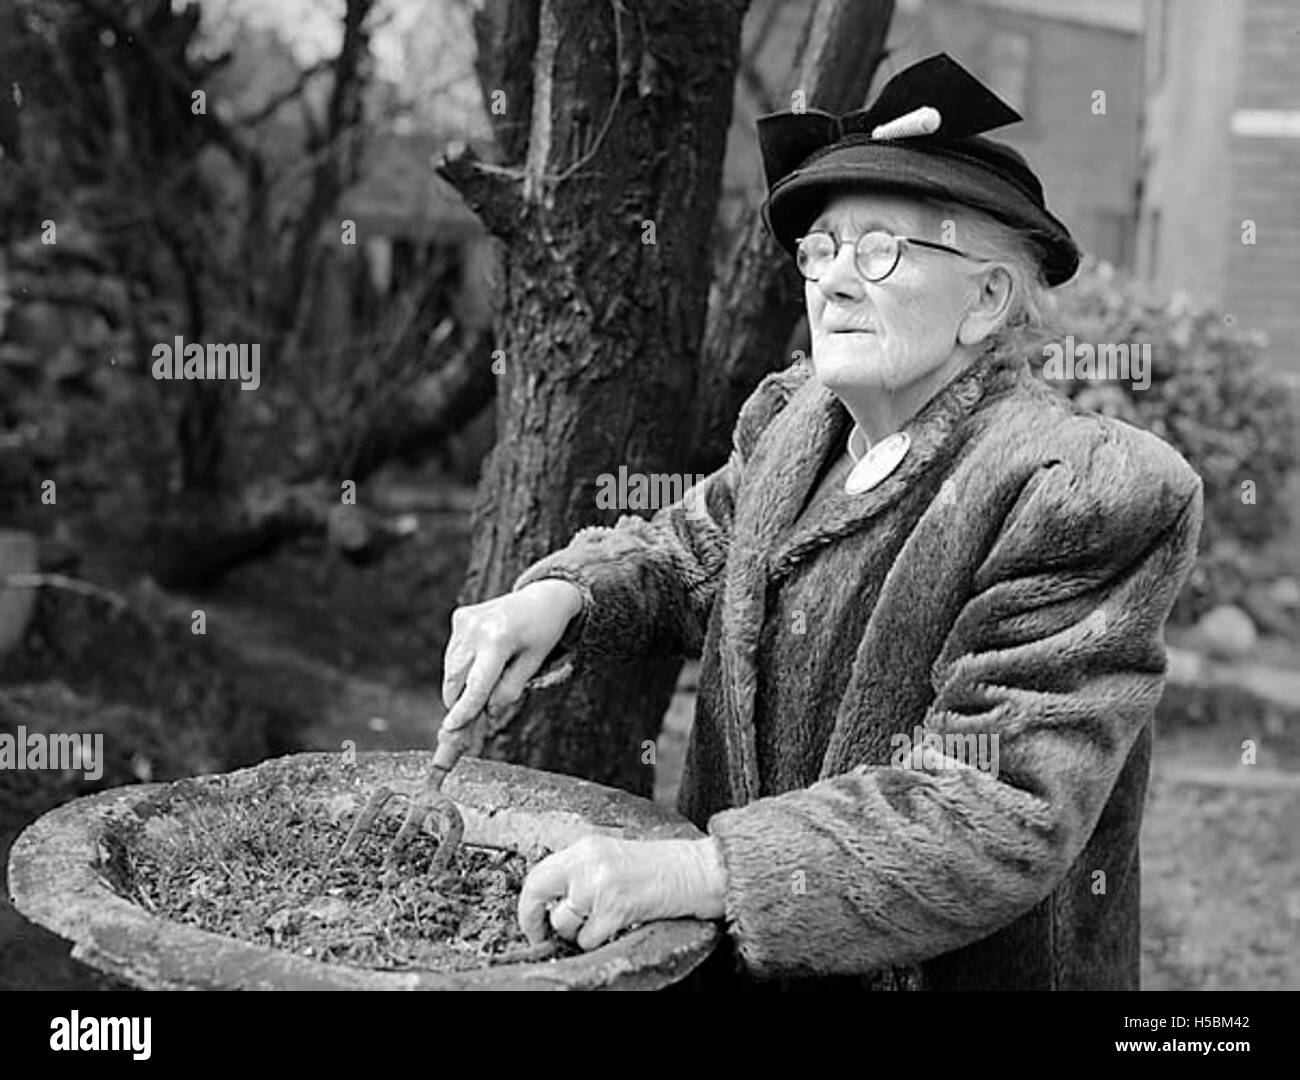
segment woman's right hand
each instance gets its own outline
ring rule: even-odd
[[[443,701],[449,711],[440,726],[444,732],[456,731],[473,722],[485,708],[492,714],[511,706],[522,697],[526,683],[534,676],[559,642],[571,620],[583,610],[582,594],[574,584],[558,579],[544,579],[488,601],[455,609],[452,615],[452,632],[444,657]]]

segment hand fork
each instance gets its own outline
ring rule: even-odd
[[[396,863],[399,855],[417,832],[434,816],[441,822],[441,830],[428,830],[438,838],[438,846],[430,871],[436,875],[444,871],[464,835],[464,821],[457,807],[441,790],[443,782],[470,743],[473,725],[469,724],[454,732],[440,731],[433,765],[424,781],[415,785],[383,785],[372,794],[353,825],[340,852],[340,857],[352,856],[359,850],[365,835],[394,796],[405,795],[410,801],[404,821],[385,858],[384,868],[389,869]]]
[[[464,822],[454,803],[441,792],[442,783],[470,743],[475,724],[471,722],[454,732],[439,731],[434,762],[424,782],[414,786],[404,785],[382,786],[371,795],[350,831],[339,854],[343,857],[354,855],[359,849],[366,833],[378,818],[388,801],[396,795],[406,795],[410,801],[406,817],[385,858],[384,869],[391,869],[401,851],[432,815],[442,821],[442,832],[430,831],[439,838],[439,845],[430,869],[436,875],[445,870],[464,834]],[[525,683],[525,690],[536,690],[548,688],[566,680],[574,670],[573,658],[566,656],[554,666]]]

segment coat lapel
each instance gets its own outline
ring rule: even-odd
[[[814,511],[797,521],[779,541],[770,558],[771,577],[779,581],[819,549],[860,530],[897,503],[937,463],[948,459],[957,451],[965,421],[989,392],[1017,379],[1021,364],[993,363],[986,359],[974,364],[935,395],[903,428],[912,437],[910,450],[896,470],[874,489],[854,496],[836,491]],[[842,454],[852,424],[847,411],[830,392],[817,386],[818,393],[828,399],[839,415],[835,443],[823,453]],[[813,466],[814,473],[826,458],[823,454]]]
[[[813,378],[807,381],[765,430],[746,465],[738,495],[721,609],[721,681],[725,707],[725,736],[733,805],[742,807],[760,795],[754,722],[755,702],[758,686],[758,656],[769,588],[819,549],[861,529],[896,503],[939,458],[949,456],[966,419],[988,393],[1020,378],[1024,363],[981,359],[941,390],[905,427],[912,439],[911,449],[898,470],[873,490],[853,497],[837,493],[801,521],[799,516],[828,457],[842,452],[852,421],[840,401]]]

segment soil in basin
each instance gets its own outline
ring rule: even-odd
[[[162,918],[254,943],[287,950],[315,960],[381,970],[465,971],[498,963],[573,955],[578,949],[553,941],[540,952],[531,950],[517,923],[517,902],[524,878],[536,859],[502,849],[461,845],[442,876],[429,873],[438,842],[424,833],[411,843],[396,867],[384,870],[384,857],[401,821],[391,816],[376,822],[359,853],[345,860],[338,855],[357,808],[351,795],[320,803],[303,799],[295,788],[280,786],[235,798],[215,795],[200,784],[183,784],[107,821],[100,842],[100,873],[118,894]]]

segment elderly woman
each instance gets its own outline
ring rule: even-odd
[[[443,690],[449,730],[518,701],[528,680],[566,647],[585,657],[700,651],[699,698],[678,805],[709,836],[699,841],[584,840],[543,860],[525,882],[520,923],[534,940],[551,930],[591,949],[633,923],[684,916],[724,920],[738,977],[800,985],[837,976],[869,988],[1137,988],[1139,965],[1139,831],[1155,710],[1164,682],[1163,624],[1195,556],[1202,506],[1200,479],[1169,445],[1125,423],[1080,411],[1028,371],[1028,343],[1043,330],[1048,290],[1074,275],[1079,253],[1020,154],[979,134],[1021,118],[950,58],[937,55],[896,75],[870,109],[838,118],[815,112],[764,117],[759,128],[769,186],[765,220],[804,276],[812,360],[766,378],[740,412],[731,459],[671,509],[583,532],[523,574],[511,594],[455,612]]]

